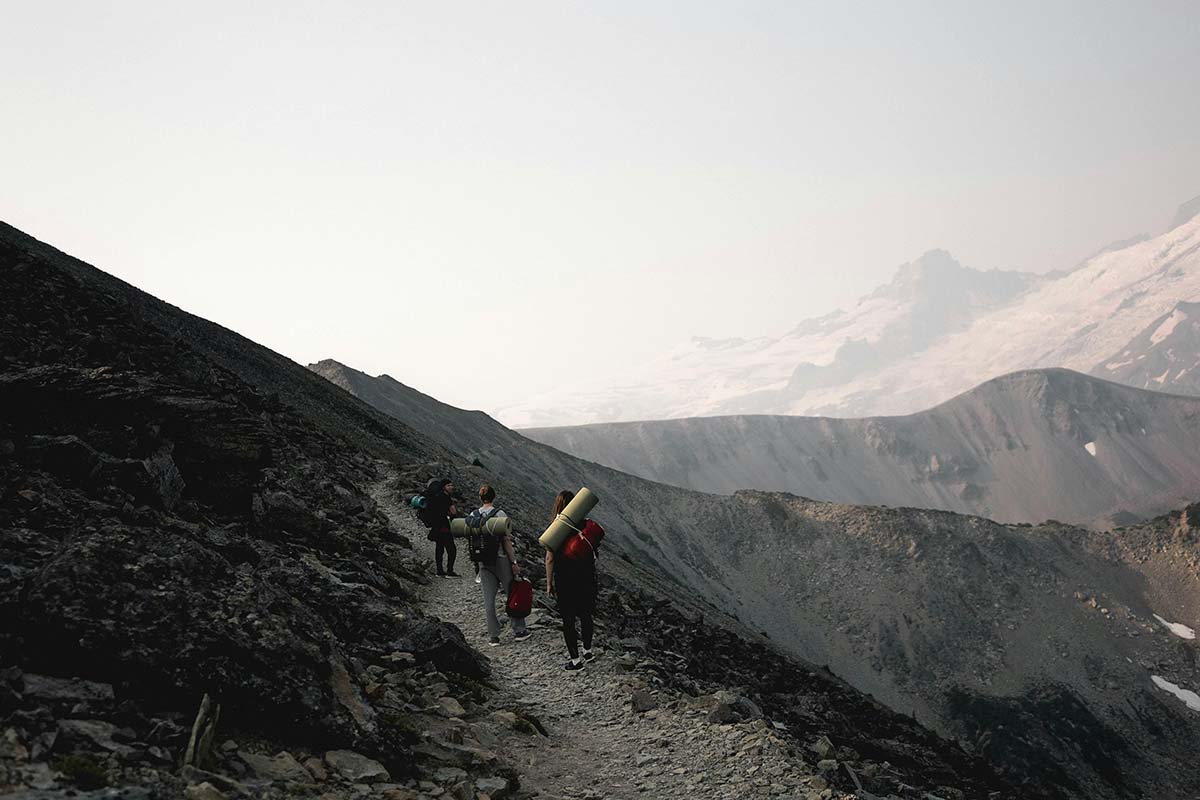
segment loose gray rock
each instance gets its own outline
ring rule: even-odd
[[[475,782],[475,787],[476,791],[487,795],[495,800],[500,800],[508,794],[508,781],[504,778],[496,776],[477,779]]]
[[[306,783],[312,780],[310,773],[288,751],[282,751],[273,757],[251,753],[238,753],[240,757],[257,777],[269,781],[288,781]]]
[[[334,750],[325,753],[325,763],[347,781],[354,783],[374,783],[391,781],[391,776],[387,769],[380,763],[356,752],[349,750]]]
[[[211,784],[207,782],[189,785],[184,791],[185,800],[226,800],[226,795]]]
[[[96,703],[107,703],[114,699],[113,687],[109,684],[90,681],[77,678],[62,678],[27,673],[23,675],[23,695],[47,702]]]
[[[636,689],[631,692],[631,703],[633,711],[640,713],[652,710],[658,707],[658,701],[656,697],[648,691],[644,689]]]
[[[444,716],[456,718],[465,716],[466,712],[460,702],[455,698],[451,696],[444,696],[438,699],[439,710]]]

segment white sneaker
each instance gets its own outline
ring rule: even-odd
[[[474,580],[475,584],[481,584],[481,579],[480,575],[476,574]]]

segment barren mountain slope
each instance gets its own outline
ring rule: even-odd
[[[309,371],[226,330],[181,312],[7,227],[0,229],[0,298],[21,298],[0,311],[0,638],[0,789],[38,797],[88,796],[78,789],[110,784],[132,799],[192,797],[315,795],[331,798],[469,796],[477,778],[511,791],[528,763],[508,763],[482,743],[496,696],[485,659],[452,627],[426,615],[421,593],[428,573],[372,497],[392,498],[433,475],[451,475],[461,486],[490,479],[522,520],[541,517],[552,476],[537,484],[535,497],[518,484],[473,466],[416,430],[363,404]],[[680,699],[736,689],[737,721],[756,708],[789,728],[776,736],[797,760],[814,760],[806,747],[825,735],[838,762],[821,780],[839,800],[856,787],[848,765],[874,794],[889,795],[907,784],[933,793],[1016,797],[986,764],[759,637],[639,555],[637,536],[614,534],[604,572],[602,625],[621,634],[605,642],[641,680]],[[221,705],[216,741],[236,740],[180,771],[199,697],[208,692]],[[536,569],[532,526],[522,533],[528,571]],[[710,735],[744,737],[746,730],[720,727],[720,713]],[[394,470],[404,477],[381,490],[379,479]],[[628,477],[656,502],[655,485]]]
[[[472,455],[531,495],[581,483],[598,490],[604,504],[598,513],[620,554],[678,579],[688,595],[710,598],[791,651],[817,660],[895,709],[910,713],[1060,797],[1185,796],[1200,789],[1189,759],[1200,740],[1200,716],[1150,682],[1153,674],[1191,691],[1200,687],[1196,642],[1177,638],[1152,616],[1195,627],[1200,620],[1195,511],[1111,534],[1057,525],[1033,529],[941,512],[834,505],[760,492],[710,496],[650,483],[561,453],[470,414],[463,421],[481,436]],[[399,413],[418,398],[407,390],[391,404],[394,381],[378,381],[372,395],[381,408]],[[349,386],[371,380],[346,368],[322,361],[322,371],[341,373]]]
[[[847,417],[912,413],[944,401],[992,377],[1017,370],[1060,367],[1087,372],[1119,353],[1132,339],[1181,302],[1200,302],[1200,216],[1185,208],[1178,225],[1162,235],[1105,249],[1078,267],[1042,276],[968,270],[936,251],[899,270],[894,282],[861,299],[853,309],[807,320],[783,337],[723,340],[698,339],[612,382],[576,384],[497,412],[498,418],[517,428],[734,414],[796,414]],[[1181,361],[1200,359],[1200,354],[1187,348],[1174,354]],[[1175,370],[1153,388],[1171,391]]]
[[[781,337],[760,337],[752,339],[716,339],[697,337],[664,356],[634,370],[617,385],[582,383],[497,411],[499,418],[516,427],[704,415],[760,392],[779,392],[790,386],[829,387],[878,370],[883,364],[909,357],[954,332],[966,329],[974,320],[1009,303],[1045,280],[1035,275],[997,270],[981,271],[962,266],[945,251],[933,250],[898,268],[892,281],[860,299],[853,308],[806,320]]]
[[[747,488],[785,491],[811,498],[838,502],[926,507],[978,514],[1006,522],[1037,522],[1049,519],[1102,524],[1109,518],[1151,517],[1200,498],[1200,399],[1133,389],[1064,370],[1019,372],[990,381],[935,408],[908,416],[853,419],[764,416],[718,417],[526,430],[524,435],[580,457],[650,479],[697,490],[725,493]]]
[[[1184,797],[1200,791],[1200,778],[1189,763],[1200,740],[1200,703],[1163,692],[1164,681],[1190,692],[1200,691],[1200,656],[1192,630],[1200,626],[1200,505],[1137,527],[1101,534],[1064,526],[1006,527],[978,518],[933,511],[877,509],[831,505],[764,493],[741,493],[740,536],[704,543],[704,557],[721,564],[722,574],[742,602],[742,618],[755,621],[778,640],[809,655],[894,708],[912,708],[918,718],[1020,770],[1046,752],[1074,752],[1079,761],[1054,781],[1066,787],[1084,771],[1099,780],[1085,789],[1089,796]]]

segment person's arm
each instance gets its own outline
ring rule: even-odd
[[[520,573],[520,566],[515,557],[512,543],[511,536],[504,536],[504,548],[507,554],[514,577]]]
[[[556,595],[556,589],[553,578],[553,563],[554,555],[552,551],[547,548],[545,558],[546,584],[548,594],[552,595]]]

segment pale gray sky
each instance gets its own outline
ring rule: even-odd
[[[0,218],[192,312],[222,323],[303,363],[331,356],[372,373],[384,372],[458,406],[493,408],[549,387],[565,359],[590,358],[596,375],[612,375],[689,337],[779,334],[801,319],[846,305],[927,249],[943,246],[968,265],[1042,271],[1069,266],[1110,240],[1162,228],[1177,204],[1200,192],[1200,6],[1193,2],[565,3],[50,2],[6,3],[0,28]],[[501,378],[480,380],[484,364]]]

